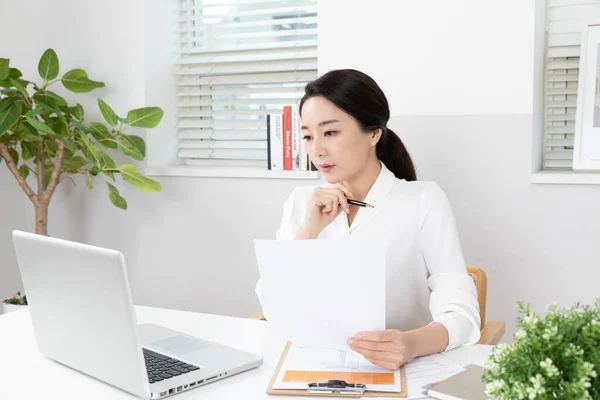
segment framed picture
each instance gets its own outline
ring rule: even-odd
[[[600,171],[600,21],[589,23],[583,30],[582,35],[577,97],[573,162],[573,171]]]

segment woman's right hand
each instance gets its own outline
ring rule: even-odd
[[[324,188],[316,188],[312,193],[309,202],[308,210],[304,221],[297,234],[295,239],[313,239],[317,238],[321,231],[326,227],[342,212],[349,213],[349,205],[346,198],[352,199],[353,196],[350,190],[344,182],[340,182],[330,187]]]

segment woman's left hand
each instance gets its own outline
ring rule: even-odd
[[[414,346],[411,342],[410,337],[404,332],[393,329],[377,332],[360,332],[353,338],[348,339],[347,342],[351,349],[361,354],[372,363],[383,368],[392,370],[396,370],[406,362],[414,358]]]

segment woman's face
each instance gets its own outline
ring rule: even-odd
[[[376,158],[375,147],[378,137],[372,133],[366,133],[361,131],[356,120],[321,95],[307,100],[303,103],[301,119],[302,123],[302,135],[307,152],[311,160],[322,173],[326,181],[330,184],[350,180],[365,167],[367,163],[372,157]]]

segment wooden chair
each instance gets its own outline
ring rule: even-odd
[[[485,319],[486,315],[487,278],[485,272],[480,268],[473,266],[467,266],[467,271],[475,283],[480,311],[481,325],[482,326],[480,339],[478,344],[484,344],[493,345],[497,344],[505,333],[505,321],[490,321],[486,323]],[[249,317],[250,319],[265,320],[264,314],[260,312]]]

